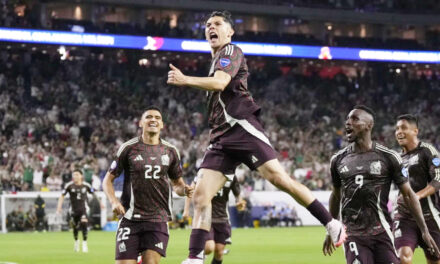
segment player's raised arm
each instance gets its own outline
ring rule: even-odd
[[[108,171],[104,178],[103,183],[103,190],[110,202],[112,206],[112,211],[117,214],[119,215],[123,215],[125,214],[125,210],[124,208],[117,197],[116,198],[113,182],[115,180],[116,176],[109,172]]]
[[[399,189],[402,194],[403,198],[405,202],[409,208],[416,221],[419,228],[422,234],[423,239],[427,245],[430,252],[438,257],[440,256],[440,252],[435,242],[431,236],[425,222],[420,203],[416,195],[410,186],[409,182],[406,182],[400,185],[399,184]]]
[[[189,86],[197,88],[203,90],[208,91],[212,91],[216,92],[219,91],[223,91],[230,82],[231,80],[231,76],[225,72],[221,71],[216,71],[212,77],[201,77],[187,76],[182,73],[178,68],[171,64],[170,65],[170,70],[168,73],[168,78],[167,83],[172,85],[181,86]]]

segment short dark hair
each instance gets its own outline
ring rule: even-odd
[[[418,129],[418,120],[417,116],[410,114],[403,114],[397,117],[397,121],[401,120],[405,120],[409,123],[415,125]]]
[[[376,116],[375,112],[370,108],[364,105],[357,105],[353,107],[353,109],[357,109],[362,110],[368,113],[373,117],[373,121],[375,120],[375,116]]]
[[[209,18],[213,17],[218,16],[223,18],[225,22],[229,23],[232,28],[234,29],[234,22],[232,18],[232,16],[230,12],[226,10],[222,11],[214,11],[206,17],[205,21],[205,25]]]
[[[142,115],[146,112],[150,110],[155,110],[161,113],[162,116],[162,112],[161,110],[158,106],[152,105],[146,108],[145,109],[142,113]]]
[[[82,176],[83,174],[82,170],[78,169],[74,169],[72,173],[72,174],[76,172],[80,173]]]

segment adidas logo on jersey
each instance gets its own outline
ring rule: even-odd
[[[157,246],[155,247],[162,249],[163,249],[163,244],[164,243],[160,242],[154,245]]]
[[[143,161],[143,159],[141,155],[139,153],[139,156],[138,154],[134,160],[135,161]]]
[[[349,170],[347,166],[344,166],[344,167],[340,169],[340,173],[347,173]]]

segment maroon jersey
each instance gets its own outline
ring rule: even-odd
[[[235,176],[232,180],[228,178],[225,184],[218,192],[213,198],[211,202],[212,206],[212,223],[220,223],[229,222],[228,206],[229,194],[231,190],[236,198],[240,193],[240,186]],[[197,182],[197,176],[194,180],[194,182]]]
[[[93,193],[94,191],[90,185],[91,184],[89,184],[85,182],[79,185],[78,185],[73,182],[68,182],[70,183],[67,183],[62,193],[63,196],[70,195],[71,211],[75,214],[86,214],[87,203],[88,199],[87,197],[87,193]]]
[[[434,188],[439,189],[440,187],[440,160],[438,151],[431,145],[421,141],[418,146],[413,150],[402,155],[403,163],[409,174],[409,178],[410,184],[415,193],[425,188],[428,184],[433,186]],[[440,225],[439,204],[439,193],[435,191],[435,194],[420,200],[424,216],[426,220],[434,218]],[[403,201],[399,200],[398,203],[396,215],[396,219],[406,218],[415,220],[414,219],[407,206]]]
[[[233,44],[227,44],[216,53],[212,60],[209,75],[211,78],[217,70],[225,72],[231,76],[231,80],[223,92],[208,92],[208,101],[209,123],[211,140],[225,133],[230,128],[240,120],[246,119],[249,116],[259,111],[260,107],[255,103],[247,87],[248,68],[242,50],[237,46]]]
[[[391,220],[390,215],[387,209],[388,198],[391,184],[393,181],[397,186],[406,183],[408,179],[402,173],[402,161],[398,153],[374,142],[372,149],[366,152],[359,153],[355,153],[351,144],[333,156],[331,160],[331,174],[333,181],[334,187],[341,187],[342,194],[341,201],[341,207],[342,221],[347,227],[347,234],[355,236],[359,236],[376,235],[386,231],[391,238],[392,236],[390,226]]]
[[[170,179],[177,179],[182,176],[182,172],[178,150],[171,144],[161,139],[159,145],[149,145],[144,143],[139,136],[130,140],[121,145],[117,153],[116,158],[111,165],[109,172],[117,177],[124,171],[124,181],[121,202],[126,211],[125,218],[136,221],[166,222],[171,220],[172,193]]]

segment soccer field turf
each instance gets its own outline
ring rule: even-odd
[[[232,238],[233,244],[227,247],[232,250],[224,259],[223,263],[238,264],[250,263],[279,264],[284,263],[299,264],[322,263],[345,263],[342,247],[338,249],[336,254],[330,257],[324,257],[321,251],[325,229],[321,227],[301,227],[299,228],[270,228],[248,229],[234,229]],[[9,262],[24,264],[89,264],[114,263],[114,248],[115,232],[90,232],[89,237],[89,253],[73,253],[73,240],[71,232],[50,232],[48,233],[16,233],[0,234],[0,263]],[[162,259],[161,263],[170,264],[179,264],[187,254],[187,246],[190,230],[171,230],[169,244],[167,252],[168,258]],[[417,248],[414,263],[425,263],[422,251]],[[205,263],[210,263],[212,256],[210,255]]]

